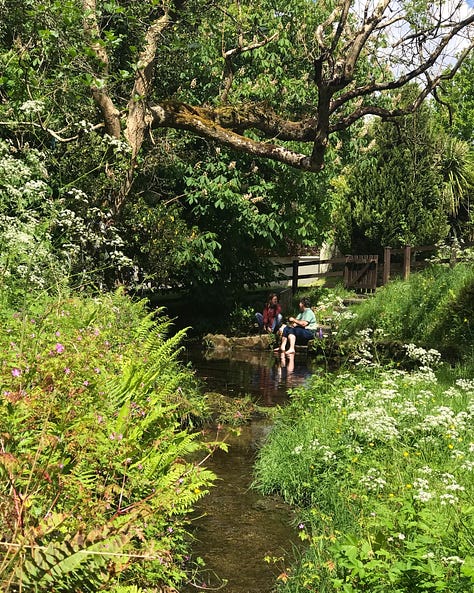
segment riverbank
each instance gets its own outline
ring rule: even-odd
[[[162,587],[172,591],[185,580],[187,518],[194,504],[207,493],[216,478],[202,463],[210,452],[221,444],[200,442],[198,428],[209,414],[196,377],[178,359],[184,331],[167,337],[170,322],[162,317],[152,318],[142,303],[136,303],[119,293],[90,297],[70,295],[67,299],[53,299],[42,293],[27,302],[21,311],[4,306],[0,310],[4,331],[0,333],[2,396],[0,400],[0,498],[1,516],[0,577],[3,593],[32,590],[38,593],[104,590],[123,593],[129,583],[133,590]]]
[[[300,511],[299,519],[300,537],[308,543],[307,553],[293,569],[281,591],[293,593],[303,588],[331,592],[353,592],[363,590],[380,593],[398,592],[409,593],[415,590],[466,592],[474,587],[474,561],[471,538],[474,526],[472,503],[474,496],[474,381],[451,373],[442,365],[436,373],[426,366],[426,353],[418,348],[417,353],[422,359],[419,368],[410,372],[392,369],[373,368],[314,378],[308,387],[295,390],[288,407],[280,410],[269,438],[261,450],[256,468],[256,485],[263,494],[279,493]]]

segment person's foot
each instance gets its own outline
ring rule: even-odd
[[[294,349],[290,349],[286,351],[287,356],[289,354],[295,354],[295,350]]]
[[[280,347],[275,347],[273,351],[275,352],[279,352],[280,351]]]

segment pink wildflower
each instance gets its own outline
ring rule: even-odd
[[[63,345],[59,343],[57,343],[55,347],[56,352],[59,354],[63,353],[65,349]]]
[[[21,374],[21,370],[18,368],[13,368],[11,372],[12,376],[15,377],[19,377]]]

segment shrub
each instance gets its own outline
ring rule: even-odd
[[[184,577],[185,529],[187,512],[213,482],[214,475],[199,465],[199,451],[217,446],[213,443],[202,445],[189,427],[205,410],[194,376],[177,361],[184,330],[168,339],[169,322],[161,310],[157,316],[145,313],[144,303],[134,303],[119,294],[87,299],[75,297],[64,301],[45,300],[34,312],[27,310],[6,317],[0,345],[4,354],[0,372],[2,396],[0,403],[0,496],[2,544],[0,551],[0,575],[5,593],[20,591],[93,591],[111,589],[120,574],[120,582],[144,587],[159,583],[175,586]]]

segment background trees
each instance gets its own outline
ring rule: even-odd
[[[443,172],[440,157],[446,141],[427,108],[423,108],[413,115],[404,117],[396,122],[374,123],[368,128],[359,160],[354,162],[347,172],[347,182],[337,200],[340,205],[335,214],[336,241],[344,252],[379,253],[384,246],[399,247],[403,245],[429,245],[444,239],[448,232],[446,199],[443,190]]]
[[[93,282],[109,284],[118,280],[149,286],[248,283],[266,278],[260,255],[268,250],[283,251],[288,244],[318,244],[329,230],[327,223],[330,206],[326,182],[352,158],[358,158],[357,134],[368,115],[389,119],[413,112],[458,70],[472,46],[473,11],[456,2],[436,6],[382,1],[363,12],[352,2],[318,3],[300,0],[291,4],[276,1],[206,3],[199,0],[166,3],[111,0],[46,0],[40,4],[25,0],[4,0],[0,6],[0,134],[18,160],[30,149],[40,150],[51,195],[63,214],[49,224],[52,251],[67,251],[68,270],[82,281],[84,271],[91,272]],[[413,91],[401,104],[398,90],[413,82]]]

